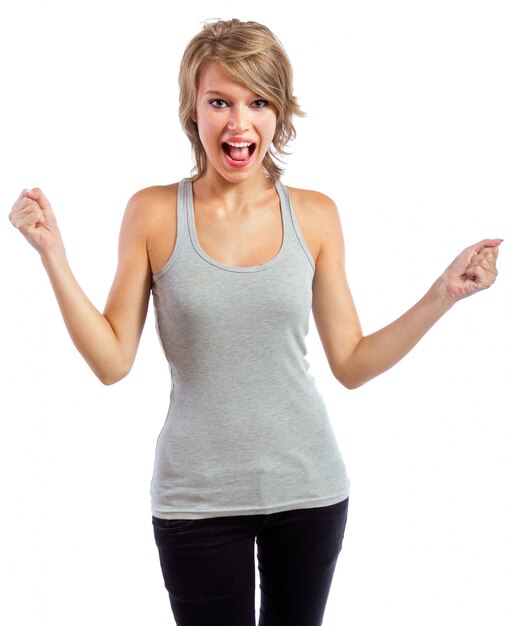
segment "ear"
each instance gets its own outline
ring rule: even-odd
[[[191,115],[191,118],[193,122],[197,123],[197,118],[196,109],[194,109]]]

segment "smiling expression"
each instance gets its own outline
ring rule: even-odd
[[[275,135],[277,116],[273,105],[246,86],[231,79],[217,60],[206,64],[201,71],[193,119],[197,124],[199,136],[207,157],[207,173],[211,174],[211,168],[227,180],[234,182],[239,182],[261,171],[262,161]]]

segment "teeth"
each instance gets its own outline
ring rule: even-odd
[[[238,148],[244,147],[248,147],[254,144],[247,142],[225,142],[229,145],[233,147],[240,147]]]

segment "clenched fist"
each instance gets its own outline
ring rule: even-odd
[[[496,266],[499,247],[503,239],[487,239],[465,249],[451,264],[445,271],[441,278],[442,284],[448,295],[454,302],[489,287],[495,282],[498,272]]]
[[[56,219],[49,202],[38,187],[31,190],[24,189],[12,207],[9,217],[11,222],[25,237],[34,248],[42,255],[61,249],[63,250],[63,244],[57,224]]]

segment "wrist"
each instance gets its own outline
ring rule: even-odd
[[[450,309],[457,302],[457,298],[455,298],[448,288],[443,276],[442,275],[434,282],[429,291],[430,296],[442,307],[444,308],[444,312]]]
[[[48,270],[54,267],[62,266],[63,264],[67,264],[67,258],[64,246],[59,246],[52,249],[41,252],[40,255],[41,261],[46,270]]]

